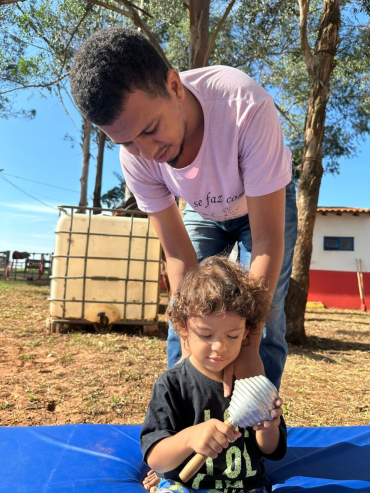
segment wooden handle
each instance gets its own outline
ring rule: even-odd
[[[183,483],[187,483],[199,470],[206,461],[208,457],[201,454],[196,454],[186,465],[180,473],[179,476]],[[226,419],[225,424],[234,430],[236,429]]]
[[[207,457],[200,454],[196,454],[186,465],[183,469],[179,475],[180,478],[183,483],[187,483],[199,470],[206,461]]]
[[[357,272],[357,276],[359,292],[361,301],[363,301],[364,297],[363,292],[361,280],[361,276],[359,272]]]

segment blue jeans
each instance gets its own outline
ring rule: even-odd
[[[174,481],[169,479],[162,479],[157,487],[156,493],[223,493],[214,489],[210,490],[200,489],[192,489],[185,486],[180,483]],[[245,491],[244,493],[267,493],[266,489],[263,487],[257,488],[249,491],[249,492]],[[244,492],[239,492],[242,493]]]
[[[286,186],[285,241],[285,247],[282,268],[272,302],[273,309],[270,316],[265,325],[260,348],[260,353],[267,377],[279,388],[287,354],[287,345],[285,340],[286,326],[286,321],[284,309],[284,303],[288,288],[292,267],[293,254],[297,233],[297,214],[295,186],[292,182]],[[250,263],[252,244],[251,233],[248,215],[239,218],[221,222],[216,222],[204,219],[187,204],[184,213],[183,221],[196,253],[199,262],[205,258],[219,254],[229,254],[237,241],[239,250],[239,262],[248,268]],[[167,350],[168,362],[168,367],[172,367],[181,358],[181,347],[179,338],[169,325]]]

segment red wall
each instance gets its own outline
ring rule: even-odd
[[[317,270],[310,270],[309,281],[308,301],[321,301],[327,307],[332,307],[350,309],[361,309],[361,303],[356,272],[345,272]],[[365,298],[365,303],[367,310],[370,310],[370,273],[363,273],[363,279]]]

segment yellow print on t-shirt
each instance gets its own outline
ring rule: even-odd
[[[229,488],[243,489],[243,483],[241,479],[232,482],[231,480],[240,477],[244,460],[246,473],[244,477],[250,477],[256,475],[257,471],[252,469],[251,460],[244,441],[244,446],[243,450],[234,445],[229,447],[226,452],[226,468],[222,473],[230,480],[215,480],[215,490],[228,491]],[[191,487],[195,489],[201,489],[201,483],[205,476],[214,476],[214,464],[213,459],[209,457],[206,461],[206,474],[198,473],[194,478]],[[204,410],[204,422],[208,421],[211,417],[211,410]],[[227,409],[224,414],[224,421],[227,421],[229,414]],[[244,438],[250,438],[247,429],[244,434]]]

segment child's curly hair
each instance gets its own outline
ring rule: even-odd
[[[245,269],[222,256],[214,256],[205,259],[187,273],[175,292],[173,298],[173,303],[169,310],[169,318],[177,334],[184,337],[187,333],[186,321],[191,317],[199,317],[211,314],[235,313],[246,320],[246,328],[254,332],[261,323],[265,321],[269,312],[269,306],[267,289],[261,280],[256,279]]]

